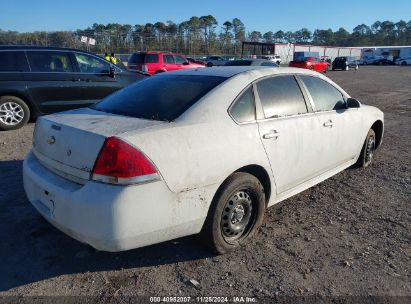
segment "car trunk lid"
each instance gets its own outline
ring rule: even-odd
[[[81,109],[40,117],[37,121],[33,141],[33,152],[39,161],[50,170],[61,176],[77,183],[84,184],[90,177],[94,164],[106,138],[110,136],[115,136],[128,131],[142,129],[165,123],[162,121],[148,120],[122,116],[101,112],[88,108]]]

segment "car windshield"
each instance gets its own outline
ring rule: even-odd
[[[129,86],[107,97],[100,102],[90,107],[96,110],[114,114],[139,118],[168,121],[173,121],[182,114],[202,97],[225,80],[225,77],[207,76],[177,75],[163,75],[152,77]]]

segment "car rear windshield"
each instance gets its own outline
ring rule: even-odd
[[[172,121],[182,114],[202,97],[215,87],[224,81],[226,77],[206,76],[178,75],[161,75],[154,76],[129,86],[107,97],[92,107],[97,110],[109,113],[133,117],[157,120]]]
[[[139,53],[135,53],[130,57],[129,62],[130,64],[134,64],[151,63],[158,63],[158,54]]]

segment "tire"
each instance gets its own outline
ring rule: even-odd
[[[403,66],[406,66],[408,64],[406,63],[408,62],[405,61],[401,62],[402,67]]]
[[[367,136],[364,143],[359,157],[355,165],[355,166],[359,168],[363,168],[368,167],[371,163],[375,154],[376,144],[376,137],[375,133],[373,129],[369,129]]]
[[[13,96],[2,96],[0,99],[0,130],[6,131],[18,129],[25,125],[29,121],[30,115],[30,110],[28,106],[24,101],[17,97]]]
[[[222,185],[217,192],[210,207],[201,235],[203,242],[211,248],[214,253],[221,254],[231,252],[235,250],[256,234],[263,221],[266,204],[264,190],[258,179],[253,175],[246,173],[239,172],[231,175]]]

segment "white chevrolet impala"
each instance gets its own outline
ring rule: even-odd
[[[353,165],[364,167],[370,164],[376,149],[381,143],[383,135],[383,113],[377,108],[361,104],[328,78],[318,73],[302,69],[261,67],[222,67],[165,73],[134,84],[106,98],[92,107],[45,116],[38,119],[34,133],[33,148],[24,161],[24,186],[28,199],[47,221],[74,238],[100,250],[120,251],[148,245],[200,232],[203,239],[216,253],[225,253],[236,249],[254,235],[263,220],[265,209],[322,181]]]

